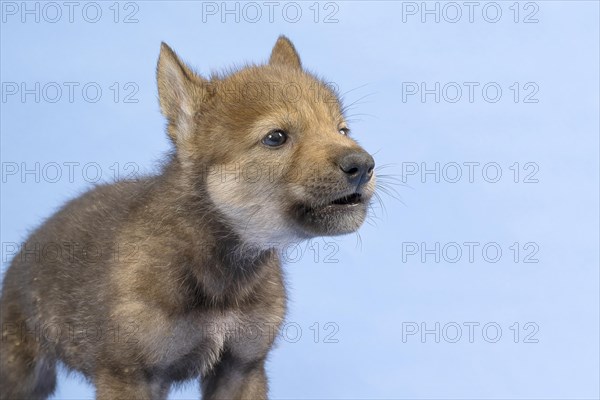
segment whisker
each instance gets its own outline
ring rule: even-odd
[[[355,101],[347,105],[344,105],[342,108],[342,113],[344,114],[351,109],[351,107],[362,104],[366,104],[364,102],[360,102],[363,100],[367,98],[376,94],[376,93],[372,92],[374,93],[369,93],[361,97]]]
[[[340,98],[344,98],[344,96],[345,96],[349,93],[367,86],[372,84],[370,83],[366,83],[364,84],[349,90],[341,94],[340,93]]]
[[[362,238],[359,232],[357,230],[356,232],[356,236],[357,240],[355,246],[355,248],[358,248],[360,252],[361,250],[362,252]]]
[[[384,187],[390,189],[388,190],[394,191],[398,196],[399,194],[398,189],[403,188],[413,189],[413,188],[407,185],[400,182],[392,181],[387,181],[382,179],[378,179],[376,182],[376,187]]]
[[[375,192],[374,195],[374,196],[378,203],[380,208],[387,219],[388,216],[387,209],[379,193]],[[374,208],[373,209],[374,211]]]
[[[406,181],[395,176],[384,174],[380,174],[378,175],[377,176],[377,184],[383,184],[387,185],[391,187],[403,187],[408,188],[414,190],[414,187],[413,187],[405,182]]]
[[[407,206],[401,198],[399,194],[395,193],[387,188],[383,186],[381,186],[377,188],[385,194],[389,196],[398,201],[405,206]]]

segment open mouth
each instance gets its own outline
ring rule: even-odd
[[[337,199],[330,203],[333,205],[347,206],[360,204],[362,201],[362,195],[359,193],[354,193]]]
[[[356,231],[364,221],[367,213],[367,207],[370,197],[370,195],[356,192],[316,205],[307,203],[303,204],[299,204],[293,209],[294,217],[301,227],[303,232],[307,233],[309,237],[323,235],[337,235],[349,233]]]
[[[324,204],[317,206],[310,206],[306,204],[301,205],[297,208],[300,219],[309,218],[309,220],[317,220],[327,216],[338,215],[350,215],[364,208],[365,204],[368,200],[363,194],[356,192],[351,194],[343,196]]]

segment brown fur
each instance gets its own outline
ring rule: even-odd
[[[267,398],[265,361],[285,315],[286,299],[279,256],[282,246],[319,235],[336,235],[355,231],[362,223],[374,188],[373,159],[343,132],[347,126],[337,97],[324,83],[302,69],[298,54],[287,37],[279,37],[267,65],[249,66],[226,75],[204,79],[187,67],[167,45],[162,44],[157,73],[160,104],[168,123],[167,131],[175,149],[159,175],[100,186],[71,201],[34,232],[12,262],[4,278],[1,304],[2,340],[0,350],[0,399],[44,399],[55,390],[55,365],[58,360],[95,383],[98,399],[165,399],[172,384],[200,377],[203,398]],[[265,135],[276,130],[287,133],[287,142],[276,148],[262,143]],[[354,200],[331,203],[354,193]]]

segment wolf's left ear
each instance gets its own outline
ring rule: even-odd
[[[289,67],[297,69],[301,69],[301,63],[300,58],[294,46],[290,40],[285,36],[281,35],[278,39],[271,53],[269,61],[269,65],[280,65]]]
[[[157,67],[157,76],[159,99],[161,110],[163,114],[169,121],[169,126],[168,130],[169,134],[176,144],[178,140],[178,136],[188,133],[188,129],[191,125],[195,112],[195,98],[201,98],[202,85],[203,79],[195,73],[181,61],[174,51],[169,46],[163,42],[161,46],[160,54]]]

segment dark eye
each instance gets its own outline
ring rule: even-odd
[[[277,147],[282,145],[286,142],[287,138],[287,134],[284,131],[280,130],[274,130],[270,132],[262,139],[262,143],[270,147]]]
[[[349,133],[349,129],[347,128],[340,128],[339,131],[340,134],[347,136]]]

